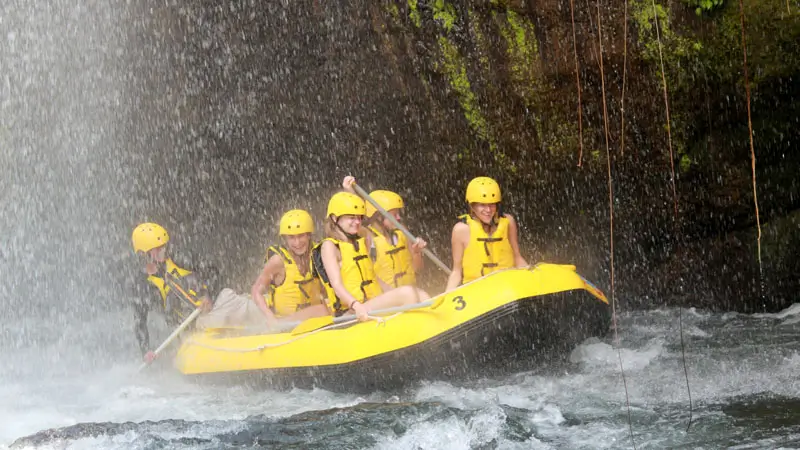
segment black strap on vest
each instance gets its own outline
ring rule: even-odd
[[[364,280],[364,275],[359,262],[365,259],[369,259],[369,255],[359,255],[354,258],[354,261],[359,271],[360,276],[362,280],[360,287],[363,296],[362,301],[367,301],[367,296],[366,292],[365,287],[371,284],[374,280]]]

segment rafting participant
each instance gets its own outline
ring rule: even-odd
[[[420,238],[409,246],[405,234],[399,230],[370,203],[366,202],[366,208],[367,225],[366,242],[373,260],[376,274],[385,284],[391,287],[398,287],[408,285],[416,286],[416,274],[424,265],[422,250],[428,244]],[[376,202],[399,222],[401,218],[401,211],[404,207],[403,199],[397,193],[386,190],[375,190],[369,194]]]
[[[272,246],[267,250],[264,267],[251,289],[251,298],[256,299],[256,304],[265,316],[269,327],[274,328],[278,323],[278,319],[287,320],[300,320],[328,314],[327,306],[322,300],[320,280],[312,275],[310,254],[313,247],[312,236],[314,229],[313,220],[308,212],[303,210],[290,210],[283,215],[279,224],[279,233],[284,245]],[[268,294],[265,298],[264,292],[269,289]]]
[[[340,192],[332,196],[328,204],[325,223],[326,239],[314,249],[313,262],[315,271],[322,281],[328,296],[328,307],[336,317],[351,312],[361,321],[370,320],[369,311],[417,303],[431,298],[426,292],[412,286],[403,286],[392,289],[376,276],[363,233],[362,223],[366,210],[364,200],[352,192]],[[356,180],[352,177],[346,177],[342,185],[349,191]]]
[[[168,251],[169,236],[166,230],[158,224],[150,223],[142,223],[135,228],[132,234],[133,251],[140,256],[140,270],[143,269],[145,277],[129,280],[128,288],[134,300],[135,330],[137,341],[147,363],[151,363],[157,356],[150,348],[147,320],[148,313],[152,308],[162,311],[169,326],[177,326],[198,307],[202,312],[194,324],[198,329],[257,324],[263,322],[263,317],[254,302],[230,289],[222,289],[213,301],[210,295],[210,287],[216,278],[213,270],[205,270],[205,275],[210,278],[204,279],[198,274],[174,262]]]
[[[520,254],[518,242],[518,227],[513,217],[502,212],[500,207],[502,199],[500,187],[496,181],[487,177],[477,177],[469,182],[466,192],[466,200],[469,206],[469,213],[459,217],[460,221],[453,227],[451,240],[453,261],[452,271],[448,279],[446,290],[450,290],[495,271],[513,267],[525,267],[529,265]]]

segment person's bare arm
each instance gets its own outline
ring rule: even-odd
[[[504,217],[508,219],[509,223],[508,230],[508,239],[513,251],[515,266],[519,268],[526,267],[529,265],[521,255],[518,242],[518,227],[516,222],[512,215],[504,214]]]
[[[270,283],[281,275],[285,273],[283,261],[280,255],[275,254],[270,257],[262,269],[261,273],[251,288],[251,298],[267,318],[267,322],[271,324],[278,320],[277,318],[269,308],[263,295]]]
[[[330,284],[333,289],[335,294],[346,307],[350,307],[352,303],[357,301],[355,297],[345,288],[341,274],[340,262],[341,254],[336,245],[330,241],[324,241],[321,248],[321,255],[323,264]]]
[[[461,283],[463,276],[462,262],[464,251],[469,240],[469,225],[459,222],[453,228],[451,240],[453,263],[445,291],[449,291],[458,287]]]
[[[427,242],[422,239],[418,237],[416,241],[410,244],[409,250],[410,250],[412,257],[412,262],[415,272],[421,270],[424,266],[424,260],[422,250],[427,246]]]
[[[393,286],[380,278],[376,275],[376,280],[381,289],[382,292],[388,292],[388,291],[393,289]]]
[[[352,185],[356,183],[355,177],[347,175],[343,180],[342,185],[342,186],[347,192],[354,193],[355,195],[355,191]]]

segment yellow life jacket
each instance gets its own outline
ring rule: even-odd
[[[192,312],[187,301],[196,307],[200,306],[201,301],[197,299],[197,292],[187,287],[181,280],[191,275],[192,271],[177,266],[170,257],[165,261],[167,277],[172,277],[170,281],[156,275],[149,275],[147,279],[152,284],[158,289],[161,296],[165,313],[181,319],[189,316]],[[178,297],[178,301],[168,303],[167,299],[174,286],[178,291],[171,293]]]
[[[509,220],[502,216],[498,218],[496,230],[490,235],[486,232],[482,223],[468,215],[460,216],[461,221],[469,226],[469,242],[464,251],[462,259],[462,283],[466,283],[495,271],[512,267],[515,265],[513,250],[508,239]]]
[[[293,254],[282,246],[273,246],[268,249],[265,261],[269,260],[272,255],[277,254],[283,259],[285,274],[283,283],[278,286],[270,284],[270,290],[267,299],[267,304],[277,316],[287,316],[307,307],[321,303],[321,286],[319,280],[313,276],[310,263],[303,274]]]
[[[330,238],[326,238],[322,243],[318,244],[312,252],[312,260],[315,273],[323,283],[328,299],[328,305],[335,315],[340,315],[347,311],[348,307],[342,303],[333,290],[321,259],[321,247],[324,241],[331,241],[337,246],[341,254],[341,260],[340,271],[344,286],[351,295],[358,301],[365,302],[381,294],[381,289],[376,279],[372,262],[369,256],[364,237],[360,238],[353,243]]]
[[[405,235],[398,230],[392,230],[391,235],[394,239],[387,239],[385,235],[379,232],[376,228],[368,227],[368,229],[372,234],[376,252],[374,267],[376,273],[379,278],[391,286],[396,287],[407,285],[416,285],[416,280],[415,271],[411,252],[407,245],[407,239]],[[395,240],[396,244],[391,243]]]

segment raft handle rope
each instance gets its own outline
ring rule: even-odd
[[[283,342],[271,344],[263,344],[256,347],[241,349],[225,347],[221,347],[208,344],[201,343],[191,338],[187,340],[187,344],[210,350],[234,353],[246,353],[257,352],[272,348],[280,347],[297,341],[323,331],[347,326],[358,322],[358,318],[344,322],[331,324],[327,326],[308,332],[296,337]],[[396,313],[388,317],[368,316],[369,319],[377,322],[376,326],[385,325],[386,321],[399,315],[401,313]]]

